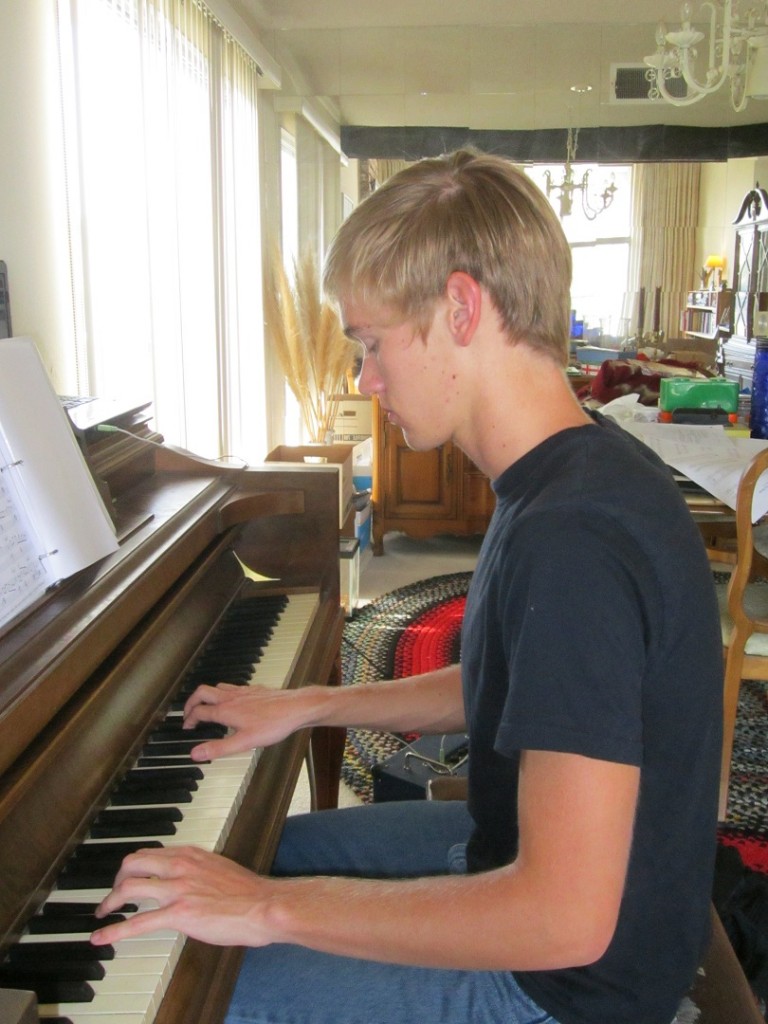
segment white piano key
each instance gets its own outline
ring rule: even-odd
[[[125,992],[116,994],[109,994],[96,998],[92,1002],[72,1003],[44,1004],[45,1016],[60,1015],[71,1019],[75,1017],[91,1020],[91,1024],[98,1018],[104,1017],[109,1014],[128,1013],[143,1015],[138,1017],[139,1021],[151,1021],[158,1009],[162,994],[138,992]],[[112,1024],[111,1017],[108,1024]]]
[[[41,1021],[66,1015],[71,1024],[96,1024],[93,1012],[89,1010],[88,1014],[73,1013],[71,1009],[73,1005],[89,1005],[85,1004],[44,1004],[39,1006],[38,1013]],[[157,1011],[153,1009],[152,1016],[148,1016],[146,1010],[139,1013],[121,1013],[117,1012],[109,1016],[106,1024],[152,1024],[152,1020]]]

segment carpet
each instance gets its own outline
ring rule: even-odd
[[[471,572],[463,572],[433,577],[390,592],[356,611],[345,626],[342,647],[342,670],[344,684],[399,678],[459,661],[460,629]],[[744,681],[741,688],[735,733],[728,816],[718,829],[718,839],[722,845],[737,847],[745,866],[768,875],[768,687],[762,682]],[[413,741],[415,737],[362,730],[348,730],[341,779],[365,802],[371,802],[373,793],[372,768]]]
[[[342,643],[342,677],[345,684],[365,683],[382,679],[402,678],[458,662],[460,652],[460,631],[471,571],[433,577],[395,590],[356,610],[345,626]],[[369,802],[373,799],[372,767],[415,740],[413,735],[400,735],[358,729],[348,730],[341,773],[342,779],[362,801]]]

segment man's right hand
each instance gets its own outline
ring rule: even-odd
[[[222,683],[216,686],[200,685],[188,700],[184,709],[184,729],[191,729],[200,722],[211,722],[224,725],[233,730],[231,734],[220,739],[208,740],[193,748],[190,756],[197,761],[214,760],[225,755],[272,745],[284,739],[299,729],[311,724],[308,711],[314,702],[312,694],[316,688],[308,687],[301,690],[276,690],[261,686],[238,686]]]

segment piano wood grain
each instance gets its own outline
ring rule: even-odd
[[[112,497],[121,514],[143,524],[124,538],[117,555],[68,581],[0,636],[0,878],[0,955],[19,937],[27,920],[49,893],[58,871],[164,711],[177,682],[230,603],[247,588],[314,589],[318,594],[318,610],[297,658],[289,686],[339,682],[339,648],[344,618],[339,601],[337,479],[335,473],[221,467],[171,451],[133,444],[142,453],[136,473],[128,472],[115,450],[100,460],[113,469]],[[263,753],[225,845],[224,853],[257,870],[268,870],[310,737],[302,733]],[[240,952],[187,941],[155,1024],[185,1021],[212,1024],[222,1018],[236,975]],[[334,802],[343,732],[313,735],[322,803]],[[276,581],[270,585],[244,581],[239,560]]]

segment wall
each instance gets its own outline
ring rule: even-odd
[[[692,268],[691,289],[700,287],[698,271],[703,265],[708,255],[722,255],[727,259],[723,276],[727,282],[732,283],[735,246],[735,232],[733,224],[745,195],[761,178],[768,183],[768,161],[765,157],[732,159],[726,163],[711,163],[702,165],[699,226],[697,233],[696,252],[696,266]]]
[[[0,38],[0,137],[3,141],[0,165],[0,257],[8,267],[13,334],[32,336],[60,393],[77,393],[72,310],[64,195],[64,175],[58,95],[55,0],[4,0]]]

